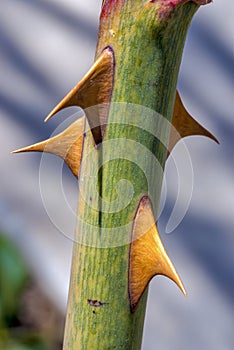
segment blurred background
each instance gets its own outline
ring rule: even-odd
[[[82,114],[78,109],[63,111],[45,125],[42,120],[60,100],[83,76],[92,64],[95,50],[101,1],[87,0],[2,0],[0,15],[0,136],[2,152],[0,158],[0,277],[0,349],[61,349],[68,288],[77,196],[77,184],[75,179],[56,157],[44,156],[41,161],[41,154],[10,155],[10,151],[48,138],[67,117],[77,112],[68,122]],[[234,134],[233,102],[234,98],[234,4],[232,0],[217,0],[210,4],[200,8],[192,22],[185,47],[178,85],[184,104],[191,114],[219,139],[220,145],[202,137],[193,137],[186,139],[193,170],[193,188],[191,200],[188,206],[191,178],[187,173],[187,160],[180,151],[181,145],[177,145],[166,165],[164,187],[164,203],[159,221],[159,229],[166,247],[187,289],[188,297],[184,298],[174,284],[160,276],[151,281],[142,350],[164,349],[195,350],[199,349],[232,350],[234,345],[234,162],[233,154]],[[168,224],[176,200],[178,209],[186,207],[186,215],[169,235]],[[179,181],[183,187],[178,197]]]

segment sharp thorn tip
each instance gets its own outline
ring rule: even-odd
[[[44,123],[48,122],[48,120],[53,116],[49,114],[44,120]]]

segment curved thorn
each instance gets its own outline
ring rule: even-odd
[[[138,207],[134,222],[132,234],[132,241],[130,249],[129,262],[129,294],[132,313],[134,312],[138,304],[141,297],[152,278],[157,275],[163,275],[169,278],[175,282],[185,296],[186,292],[182,282],[171,261],[164,247],[159,235],[154,219],[151,202],[147,196],[142,198]]]
[[[59,134],[47,140],[16,150],[12,152],[13,154],[17,153],[34,151],[35,152],[45,152],[53,154],[61,157],[67,164],[75,176],[78,177],[79,170],[82,153],[83,143],[83,135],[84,129],[85,117],[82,117],[70,125],[69,127]]]
[[[169,152],[167,156],[169,155],[176,144],[180,139],[189,136],[197,135],[204,136],[208,137],[214,141],[219,144],[219,142],[216,137],[212,134],[195,120],[188,112],[185,108],[179,94],[177,90],[175,99],[174,110],[172,120],[172,127],[169,140],[168,150]]]
[[[58,112],[63,109],[72,106],[78,106],[84,109],[96,144],[100,143],[103,137],[109,109],[109,102],[110,102],[113,85],[114,69],[114,55],[111,48],[107,47],[102,53],[85,76],[63,99],[50,113],[44,120],[47,121]]]

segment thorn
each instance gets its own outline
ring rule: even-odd
[[[168,152],[167,158],[176,144],[180,139],[188,136],[199,135],[208,137],[214,141],[219,144],[219,142],[215,136],[213,135],[206,129],[201,125],[194,119],[192,117],[187,111],[184,106],[178,92],[176,92],[176,96],[175,100],[174,109],[172,120],[172,126],[170,137],[169,139]]]
[[[78,106],[84,109],[96,144],[99,144],[102,140],[109,110],[109,102],[110,102],[113,85],[114,69],[114,55],[111,48],[107,47],[102,53],[85,76],[63,99],[50,113],[45,119],[46,122],[59,111],[70,106]]]
[[[12,154],[32,151],[39,152],[44,152],[51,153],[55,155],[60,156],[67,164],[75,176],[78,177],[79,170],[82,153],[83,143],[83,135],[84,131],[85,117],[82,117],[70,125],[69,127],[59,134],[49,139],[11,152]]]
[[[147,196],[144,196],[141,200],[135,217],[132,234],[132,241],[130,249],[129,270],[129,292],[131,308],[132,312],[134,312],[138,304],[141,297],[152,278],[157,275],[163,275],[169,278],[175,282],[185,296],[186,292],[182,282],[171,261],[164,247],[159,235],[154,219],[151,202]]]

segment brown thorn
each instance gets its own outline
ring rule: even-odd
[[[176,144],[180,139],[188,136],[199,135],[208,137],[214,141],[219,144],[219,142],[215,136],[213,135],[193,118],[192,117],[185,108],[179,94],[177,90],[175,99],[174,110],[172,120],[172,126],[169,141],[168,149],[168,153],[167,158]]]
[[[17,153],[34,151],[35,152],[45,152],[54,154],[61,157],[67,164],[75,176],[78,177],[79,170],[82,153],[83,143],[83,137],[84,129],[85,117],[82,117],[70,125],[69,127],[59,134],[49,139],[35,144],[30,146],[19,149],[12,152],[13,154]]]
[[[113,85],[114,71],[114,54],[111,48],[107,47],[103,51],[99,58],[95,62],[91,68],[85,76],[64,98],[51,112],[46,118],[45,121],[47,121],[54,115],[62,109],[72,106],[78,106],[84,109],[96,144],[99,144],[102,140],[108,115]]]
[[[141,200],[137,210],[133,226],[131,248],[130,246],[129,265],[129,292],[131,311],[134,312],[139,302],[141,297],[152,278],[157,275],[163,275],[173,280],[186,296],[186,293],[183,284],[170,259],[164,247],[159,235],[154,219],[151,202],[147,196],[141,198]]]

